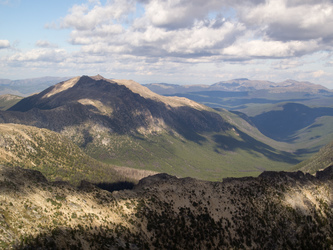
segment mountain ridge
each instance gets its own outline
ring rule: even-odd
[[[144,178],[133,189],[110,192],[98,188],[84,181],[78,188],[59,182],[49,182],[39,172],[18,168],[9,168],[0,165],[0,230],[0,246],[7,248],[67,248],[111,249],[115,248],[146,249],[156,248],[163,249],[188,249],[255,248],[284,249],[295,248],[308,249],[328,249],[333,245],[332,232],[333,213],[331,208],[333,203],[332,185],[333,165],[319,172],[314,176],[300,172],[291,173],[283,172],[265,172],[258,177],[237,178],[227,179],[222,182],[210,182],[187,178],[178,178],[165,174],[160,174]]]
[[[162,96],[160,101],[155,93],[148,93],[149,98],[151,95],[156,100],[144,98],[148,94],[140,90],[141,94],[132,91],[124,84],[119,84],[115,81],[105,79],[100,77],[96,80],[87,76],[81,76],[61,83],[48,88],[40,93],[26,98],[10,108],[8,111],[13,111],[26,112],[33,108],[41,110],[51,110],[66,106],[77,110],[77,113],[88,112],[92,115],[92,113],[102,119],[101,123],[109,122],[102,117],[113,118],[120,117],[122,120],[125,111],[130,114],[135,113],[138,119],[134,120],[127,120],[126,122],[132,122],[131,126],[147,128],[150,126],[154,128],[154,124],[159,124],[160,120],[153,118],[157,116],[162,118],[162,123],[169,124],[174,124],[172,116],[177,116],[186,123],[186,120],[182,116],[187,116],[182,109],[186,109],[188,113],[194,112],[203,115],[203,122],[213,118],[216,125],[210,124],[213,129],[221,129],[223,121],[219,116],[209,111],[203,105],[197,104],[189,100],[184,104],[184,99],[163,97]],[[98,110],[98,104],[104,105],[109,104],[111,113],[104,113]],[[126,127],[127,124],[119,120],[120,124],[114,124],[113,130],[119,130],[120,127]],[[167,115],[166,112],[182,112],[181,116],[177,115]],[[211,127],[201,123],[207,130]],[[146,115],[150,116],[150,120],[145,120]],[[192,124],[187,123],[189,130]],[[162,102],[161,100],[168,100],[168,102]],[[158,109],[164,109],[161,113]],[[109,120],[110,124],[118,122],[113,122]],[[173,109],[168,108],[171,104]],[[117,111],[123,113],[118,115]],[[96,99],[98,103],[93,103]],[[77,119],[85,116],[81,115]],[[157,110],[154,106],[158,107]]]
[[[240,132],[215,110],[184,98],[164,97],[154,93],[135,82],[126,80],[109,80],[99,76],[91,77],[83,76],[71,79],[52,86],[41,92],[23,99],[7,111],[0,112],[0,121],[7,123],[19,123],[49,129],[60,133],[71,140],[91,156],[104,162],[116,165],[139,168],[159,172],[167,172],[173,175],[199,177],[218,180],[223,176],[238,175],[244,176],[248,170],[258,175],[266,165],[271,169],[281,170],[287,168],[298,161],[292,152],[281,152]],[[247,159],[251,159],[250,165]]]
[[[329,93],[333,94],[333,91],[319,84],[315,84],[305,81],[301,82],[289,79],[282,82],[275,82],[263,80],[250,80],[246,78],[239,78],[241,79],[236,79],[218,82],[210,85],[182,85],[162,83],[157,83],[145,84],[148,88],[155,92],[159,94],[166,95],[171,95],[185,93],[207,91],[229,91],[233,92],[250,91],[255,91],[266,90],[270,93],[300,92],[307,92],[312,94]]]

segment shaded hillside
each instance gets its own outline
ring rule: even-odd
[[[163,102],[163,99],[159,100],[155,100],[150,98],[145,98],[141,95],[132,91],[127,87],[114,81],[101,78],[94,79],[87,76],[74,78],[64,83],[53,86],[38,94],[24,99],[8,110],[11,111],[29,112],[33,114],[37,110],[44,119],[37,119],[36,126],[49,128],[53,130],[59,131],[63,130],[65,126],[80,124],[92,119],[95,123],[106,126],[113,131],[120,134],[134,132],[140,130],[152,130],[171,129],[184,136],[195,136],[196,132],[207,131],[220,131],[228,127],[219,115],[205,110],[199,110],[188,105],[185,105],[174,98],[170,100],[170,104]]]
[[[301,104],[295,103],[287,103],[285,104],[280,104],[278,110],[274,110],[267,112],[261,114],[250,118],[251,120],[262,133],[267,136],[273,139],[280,141],[286,141],[293,142],[296,138],[296,133],[302,129],[307,127],[315,123],[316,119],[321,118],[319,117],[329,116],[333,117],[333,108],[328,108],[323,107],[319,108],[311,108]]]
[[[213,108],[224,108],[228,110],[238,110],[247,113],[249,110],[258,108],[259,110],[261,105],[274,104],[285,102],[298,102],[305,103],[310,101],[315,102],[324,98],[326,100],[323,106],[328,106],[333,104],[333,99],[323,95],[319,94],[311,95],[305,92],[277,93],[271,93],[267,90],[241,91],[221,91],[218,90],[214,91],[202,91],[198,92],[176,93],[172,95],[166,95],[169,96],[175,96],[184,97],[203,104]]]
[[[111,193],[97,188],[84,181],[79,189],[63,183],[49,183],[39,172],[17,168],[7,168],[0,165],[0,244],[1,248],[52,249],[125,249],[239,249],[244,248],[259,249],[330,249],[333,244],[333,215],[331,207],[333,206],[333,167],[317,173],[317,177],[299,172],[294,173],[276,172],[265,172],[257,178],[227,179],[223,182],[205,182],[189,178],[181,179],[164,174],[155,175],[144,179],[132,190],[127,190]]]
[[[24,98],[22,97],[8,94],[6,95],[1,95],[0,98],[0,110],[6,110],[14,105],[22,99]]]
[[[320,149],[321,150],[309,159],[302,162],[293,167],[294,170],[299,170],[313,174],[317,171],[321,170],[331,165],[333,165],[333,141]]]
[[[109,80],[99,76],[91,77],[83,76],[74,78],[51,87],[38,94],[29,97],[22,100],[6,112],[0,112],[0,121],[7,123],[18,123],[31,125],[56,131],[70,139],[92,157],[107,163],[134,168],[167,173],[183,177],[188,176],[211,180],[220,180],[224,177],[233,176],[258,175],[264,170],[283,170],[300,161],[291,153],[282,152],[240,133],[218,113],[214,110],[185,98],[160,96],[139,84],[132,81],[122,80]]]
[[[304,159],[310,156],[333,139],[333,118],[332,114],[333,100],[333,92],[322,86],[313,84],[306,82],[300,82],[289,80],[280,83],[276,83],[264,81],[256,81],[245,79],[235,79],[214,84],[206,87],[199,90],[197,85],[195,90],[193,85],[184,86],[160,84],[145,85],[149,87],[154,87],[158,93],[164,93],[164,89],[168,90],[167,95],[175,95],[181,97],[185,97],[216,109],[224,108],[241,116],[252,124],[255,124],[261,133],[274,140],[290,144],[281,150],[290,150]],[[238,127],[242,125],[232,123]],[[244,113],[248,118],[240,114]],[[172,92],[171,90],[180,91],[178,92]],[[276,143],[272,142],[271,146]]]
[[[77,184],[84,180],[88,180],[95,183],[104,182],[134,181],[139,175],[142,179],[141,173],[135,173],[136,170],[130,174],[125,173],[130,173],[129,169],[119,172],[118,169],[110,165],[104,164],[86,155],[78,146],[74,144],[68,139],[55,132],[45,129],[41,129],[34,127],[15,124],[0,124],[0,164],[14,167],[22,165],[28,168],[40,171],[46,176],[48,180],[55,181],[67,181],[73,184]],[[147,172],[145,176],[151,173]]]

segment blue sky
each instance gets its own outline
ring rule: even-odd
[[[85,1],[67,0],[50,1],[34,0],[0,0],[0,78],[19,79],[48,76],[102,75],[109,78],[132,79],[141,83],[164,82],[180,84],[211,84],[215,82],[237,78],[245,78],[278,82],[290,79],[301,81],[309,81],[333,89],[333,60],[332,56],[333,38],[333,3],[328,0],[251,0],[247,1],[235,0],[108,0],[104,1],[92,0]]]

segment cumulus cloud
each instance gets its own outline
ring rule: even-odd
[[[76,30],[93,30],[101,25],[110,24],[114,23],[115,19],[117,21],[126,19],[127,15],[132,12],[135,7],[134,1],[126,0],[114,0],[112,1],[108,1],[105,6],[98,4],[91,8],[86,4],[79,5],[75,5],[70,9],[70,14],[63,18],[61,24],[60,28],[73,28]]]
[[[208,65],[243,64],[255,62],[280,71],[285,70],[290,72],[299,68],[308,63],[301,57],[312,55],[322,51],[326,53],[332,52],[333,40],[333,2],[328,0],[159,0],[88,0],[84,3],[74,5],[68,10],[68,14],[54,22],[46,25],[47,28],[70,29],[69,43],[78,49],[74,52],[68,52],[58,48],[48,41],[40,40],[35,43],[38,49],[18,53],[6,58],[12,62],[35,62],[56,63],[70,67],[83,68],[89,67],[108,71],[113,70],[120,72],[135,72],[139,74],[163,73],[167,75],[180,69],[185,71],[189,66],[198,65]],[[332,60],[328,58],[323,61],[322,65],[332,65]],[[254,70],[248,70],[248,77],[257,76]],[[274,76],[269,73],[260,71],[258,75]],[[306,74],[312,77],[318,76],[322,73],[319,71],[315,74]],[[0,41],[0,48],[4,48],[3,41]],[[265,60],[273,60],[267,64]],[[224,72],[216,75],[226,75]]]
[[[303,65],[303,62],[299,60],[289,59],[284,59],[277,62],[274,62],[272,65],[274,69],[281,70],[291,69],[296,68]]]
[[[0,49],[3,49],[11,47],[10,46],[10,42],[7,40],[0,40]]]
[[[49,42],[50,41],[43,40],[39,40],[34,44],[38,47],[43,48],[53,48],[57,47],[56,45]]]
[[[163,27],[169,29],[176,29],[188,27],[192,26],[196,20],[201,20],[208,16],[211,11],[219,11],[225,6],[226,2],[217,0],[206,1],[200,0],[184,0],[180,1],[170,0],[162,1],[156,0],[152,0],[147,3],[145,8],[146,10],[146,15],[153,25],[159,27]]]
[[[319,71],[316,71],[312,73],[313,77],[318,78],[326,74],[326,72],[322,70],[317,70]]]
[[[297,40],[308,40],[321,38],[322,41],[327,41],[332,45],[333,32],[331,28],[333,25],[333,4],[329,1],[296,1],[274,0],[269,0],[264,3],[254,6],[242,8],[239,9],[241,20],[251,27],[260,27],[265,35],[274,40],[286,41]]]
[[[149,61],[149,57],[192,58],[200,58],[213,57],[219,60],[249,60],[255,58],[284,58],[301,56],[321,50],[330,49],[332,45],[333,30],[329,27],[333,26],[333,4],[327,1],[269,0],[253,0],[245,2],[238,0],[167,0],[163,1],[153,0],[124,0],[112,0],[103,5],[99,2],[93,6],[88,4],[74,5],[67,16],[62,19],[60,27],[72,29],[70,43],[82,46],[82,50],[88,53],[126,54],[144,57]],[[141,7],[142,13],[138,14]]]
[[[34,50],[29,50],[31,51],[17,53],[8,57],[7,59],[9,63],[20,62],[30,62],[34,61],[41,62],[60,62],[66,59],[67,53],[64,49],[32,49]]]

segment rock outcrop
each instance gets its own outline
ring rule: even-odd
[[[244,249],[331,249],[333,244],[333,192],[332,167],[317,173],[316,177],[301,173],[272,172],[264,173],[256,178],[229,179],[223,182],[210,182],[187,178],[180,179],[166,174],[160,174],[144,178],[134,189],[111,192],[99,189],[86,182],[79,188],[72,187],[65,183],[49,183],[38,172],[25,169],[0,167],[0,245],[5,248],[14,247],[18,248],[75,249],[110,249],[119,248],[142,249]]]

